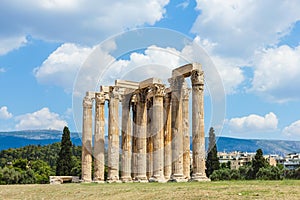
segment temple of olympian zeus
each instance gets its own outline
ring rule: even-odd
[[[172,76],[169,80],[171,86],[167,88],[159,78],[152,78],[139,82],[116,80],[114,86],[101,86],[99,92],[87,92],[83,100],[82,156],[82,182],[163,182],[172,181],[176,182],[195,181],[208,181],[205,172],[205,150],[203,89],[204,91],[204,75],[200,64],[192,63],[177,68],[172,71]],[[192,160],[190,156],[189,93],[192,90]],[[105,163],[105,105],[108,101],[108,137],[107,160]],[[192,88],[188,88],[185,79],[190,77]],[[94,127],[93,124],[92,115],[93,101],[95,106]],[[92,180],[92,157],[94,157],[94,172]],[[104,174],[106,164],[108,168],[108,172],[106,181]],[[119,127],[119,113],[121,113],[122,119]],[[120,101],[122,110],[118,111]]]

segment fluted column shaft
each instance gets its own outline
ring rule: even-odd
[[[193,149],[192,147],[193,155],[193,167],[192,180],[199,181],[208,180],[205,173],[205,146],[204,123],[204,99],[203,95],[204,85],[204,76],[203,71],[198,70],[194,70],[191,75],[192,89],[192,136],[193,140],[192,143]]]
[[[135,178],[136,179],[135,181],[143,182],[147,182],[146,169],[147,160],[146,159],[146,146],[147,126],[147,110],[146,105],[147,89],[143,89],[138,92],[137,97],[137,114],[136,118],[137,124],[136,140],[137,156],[136,164],[137,168],[137,174]]]
[[[105,101],[104,94],[102,93],[96,93],[95,98],[95,122],[94,129],[95,127],[94,136],[94,181],[99,182],[103,182],[104,180],[105,160],[104,153],[105,147],[104,148],[105,135],[104,137],[105,130],[105,126],[104,109]]]
[[[119,97],[118,88],[114,87],[115,88],[112,88],[110,92],[109,109],[108,130],[108,176],[107,178],[109,182],[114,182],[119,180],[119,113],[118,109],[119,105]]]
[[[184,79],[181,75],[172,79],[172,171],[171,180],[174,181],[178,182],[187,181],[183,175],[183,142],[182,121],[182,95],[181,97],[182,90],[182,86]]]
[[[164,175],[166,180],[169,180],[172,172],[172,147],[171,143],[172,139],[171,130],[171,93],[169,93],[165,95],[164,102],[164,144]]]
[[[127,182],[132,180],[131,175],[131,157],[132,153],[131,140],[131,118],[130,111],[131,95],[124,95],[124,96],[122,100],[122,160],[121,179],[123,182]]]
[[[153,173],[153,132],[152,128],[153,120],[153,102],[152,100],[148,100],[147,103],[147,170],[146,174],[148,179],[152,177]]]
[[[183,102],[182,109],[182,114],[183,132],[183,175],[188,179],[190,179],[190,140],[189,121],[189,88],[187,88],[187,85],[184,81],[183,91],[182,95],[183,99],[182,104]]]
[[[92,102],[92,98],[88,96],[86,96],[83,101],[83,116],[82,137],[82,180],[85,182],[91,182],[92,180],[91,174],[92,172]]]
[[[163,105],[163,98],[165,94],[165,89],[164,85],[158,84],[154,84],[153,89],[153,122],[152,124],[154,137],[153,142],[153,176],[151,180],[158,182],[165,182],[164,171],[164,127],[163,114],[164,110]]]
[[[132,118],[133,122],[132,133],[132,154],[131,171],[131,176],[133,180],[135,180],[137,173],[137,168],[136,164],[137,158],[137,136],[137,120],[136,114],[137,116],[136,110],[137,112],[136,99],[136,95],[133,96],[132,109]]]

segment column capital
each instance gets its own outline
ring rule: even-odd
[[[143,88],[145,89],[141,89],[137,90],[136,94],[136,98],[137,102],[146,103],[148,92],[148,88]]]
[[[89,96],[85,96],[83,100],[83,107],[86,108],[92,108],[93,102],[92,101],[93,99]]]
[[[203,86],[204,84],[204,72],[199,70],[193,70],[191,74],[191,78],[192,86],[200,86],[198,85]]]
[[[151,88],[153,92],[153,95],[157,97],[163,97],[165,94],[165,86],[162,84],[153,84],[153,86]]]
[[[120,99],[121,99],[121,93],[119,91],[119,87],[112,86],[110,87],[109,98]]]
[[[95,93],[95,99],[96,103],[104,104],[106,99],[105,96],[104,92],[99,92]]]

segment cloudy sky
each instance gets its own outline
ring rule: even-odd
[[[114,51],[137,41],[133,38],[118,43],[116,36],[129,31],[146,27],[163,28],[174,32],[169,38],[177,34],[181,34],[195,43],[205,51],[218,71],[224,86],[226,112],[223,129],[220,135],[241,138],[254,138],[300,140],[300,2],[296,0],[268,0],[262,1],[254,0],[202,0],[170,1],[166,0],[122,1],[42,0],[38,1],[30,0],[1,0],[0,8],[0,131],[36,129],[61,129],[67,124],[73,132],[77,130],[74,120],[74,112],[81,109],[74,101],[74,96],[82,97],[80,88],[85,81],[80,79],[80,75],[86,77],[81,66],[99,66],[106,70],[104,63],[113,62],[102,81],[106,83],[116,78],[128,78],[140,80],[153,75],[161,75],[163,80],[170,73],[171,69],[183,63],[181,55],[191,55],[193,50],[189,44],[176,46],[177,40],[173,38],[173,43],[154,42],[160,35],[151,35],[155,38],[143,44],[143,49],[134,50],[126,47],[127,53],[121,56]],[[208,130],[212,116],[210,96],[215,98],[213,93],[206,93],[206,130]],[[205,87],[211,90],[212,85]]]

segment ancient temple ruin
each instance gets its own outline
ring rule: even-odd
[[[194,181],[204,181],[209,180],[205,173],[205,150],[203,89],[204,91],[204,76],[200,63],[192,63],[172,70],[172,77],[168,80],[171,86],[167,88],[159,78],[152,78],[139,82],[116,80],[114,86],[101,86],[99,92],[87,92],[83,102],[82,156],[82,182],[129,182],[133,181],[140,182],[162,182],[173,181],[177,182]],[[190,163],[190,132],[189,109],[189,99],[190,89],[192,93],[192,163]],[[105,162],[105,108],[106,103],[108,107],[108,138],[107,161]],[[191,78],[192,89],[188,88],[185,78]],[[103,179],[106,162],[108,168],[107,180]],[[94,122],[93,126],[92,114],[93,102],[95,103]],[[92,155],[94,159],[94,172],[92,181]],[[119,116],[121,112],[121,122],[119,125]],[[192,173],[190,177],[190,169],[192,165]]]

